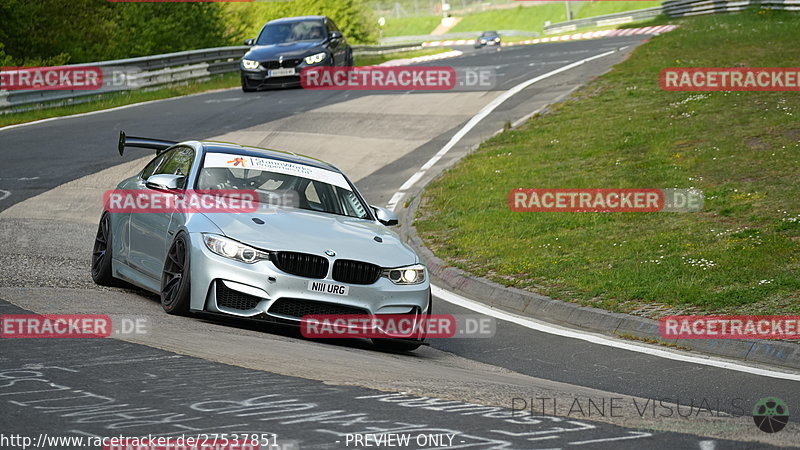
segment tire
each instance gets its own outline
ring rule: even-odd
[[[396,352],[408,352],[416,350],[421,346],[423,341],[409,340],[406,342],[402,340],[380,339],[372,339],[373,345],[380,350]]]
[[[396,352],[409,352],[417,349],[422,346],[425,340],[425,336],[420,339],[371,339],[374,346],[380,350]],[[432,295],[429,293],[429,303],[427,316],[430,317],[432,310]]]
[[[92,254],[91,275],[94,282],[99,285],[111,287],[119,285],[119,281],[112,276],[112,233],[109,213],[103,213],[100,220]]]
[[[189,313],[191,285],[190,278],[190,254],[187,235],[181,231],[176,237],[169,249],[164,265],[162,276],[161,291],[160,295],[162,308],[169,314],[178,315],[184,315]]]

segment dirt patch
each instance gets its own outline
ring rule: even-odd
[[[745,145],[752,150],[761,151],[765,151],[771,148],[770,144],[758,137],[753,137],[745,139]]]

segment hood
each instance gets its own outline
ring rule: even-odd
[[[325,50],[323,46],[324,41],[319,40],[317,41],[298,41],[294,42],[270,45],[264,45],[256,46],[246,53],[244,57],[246,59],[260,61],[277,60],[281,55],[285,59],[306,57],[311,54],[321,52]]]
[[[324,256],[326,250],[333,250],[336,254],[335,258],[369,262],[386,268],[410,265],[417,262],[416,254],[393,232],[380,224],[366,220],[296,209],[279,209],[268,213],[262,212],[230,214],[207,214],[208,218],[218,226],[226,236],[261,249],[277,251],[292,251]],[[253,218],[260,219],[264,224],[254,223]],[[377,235],[383,242],[375,241]]]

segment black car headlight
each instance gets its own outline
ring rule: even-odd
[[[246,245],[239,242],[219,235],[209,234],[204,234],[203,239],[207,248],[214,253],[227,258],[250,264],[260,261],[269,260],[270,256],[269,252],[263,251]]]
[[[415,265],[388,269],[384,269],[383,276],[387,278],[395,284],[402,285],[410,285],[419,284],[425,281],[426,277],[426,271],[425,267],[419,264]]]
[[[244,59],[242,61],[243,68],[251,70],[258,69],[260,65],[260,62],[254,60]]]
[[[327,52],[322,52],[315,54],[305,57],[304,60],[306,64],[311,65],[319,63],[325,60],[327,56]]]

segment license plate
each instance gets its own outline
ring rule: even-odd
[[[277,69],[271,70],[270,69],[268,73],[269,77],[278,77],[295,75],[295,69],[293,68],[280,68],[282,69]]]
[[[344,296],[347,296],[349,291],[349,286],[342,285],[331,283],[322,282],[316,281],[309,281],[308,286],[308,290],[314,292]]]

